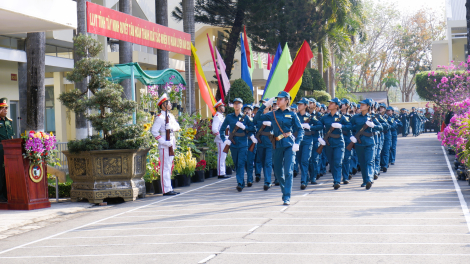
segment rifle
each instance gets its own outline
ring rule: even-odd
[[[256,133],[255,137],[257,140],[259,144],[261,141],[261,140],[260,136],[262,132],[265,128],[267,126],[263,125],[262,126],[258,132]],[[254,143],[252,143],[249,148],[248,150],[251,152],[255,151],[254,150],[254,148],[256,144]]]
[[[168,109],[164,112],[166,112],[165,123],[166,124],[170,123],[169,122],[169,116]],[[168,129],[166,129],[166,141],[170,141],[170,130]],[[174,156],[174,153],[173,146],[170,146],[169,149],[169,156]]]
[[[360,136],[362,136],[364,132],[369,126],[366,124],[364,124],[362,128],[355,134],[355,138],[356,138],[358,143],[361,143]],[[349,151],[351,151],[355,144],[356,143],[352,142],[345,148]],[[369,121],[373,121],[377,118],[374,116],[373,115],[372,119],[368,120]]]
[[[238,131],[239,127],[237,126],[235,126],[235,127],[230,134],[228,139],[232,142],[232,144],[236,145],[234,138],[235,133]],[[227,154],[230,148],[230,145],[226,145],[224,148],[223,152]],[[241,116],[238,121],[241,122],[245,118],[246,114],[241,115]]]
[[[328,145],[330,145],[328,140],[331,134],[335,128],[331,126],[329,130],[323,139],[326,143]],[[324,145],[323,145],[319,144],[321,145],[317,148],[317,153],[320,154],[321,154],[323,149]],[[335,120],[335,122],[339,121],[341,117],[341,116]]]

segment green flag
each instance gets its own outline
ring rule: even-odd
[[[279,92],[284,90],[286,85],[288,81],[288,71],[292,64],[292,61],[287,43],[286,43],[280,58],[275,69],[271,79],[268,87],[265,87],[265,92],[262,99],[265,99],[277,96]]]
[[[261,57],[261,53],[258,53],[258,61],[259,69],[263,69],[263,62]]]

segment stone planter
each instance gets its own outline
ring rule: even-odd
[[[130,201],[134,200],[138,197],[145,197],[146,193],[143,177],[146,171],[146,156],[149,149],[140,149],[136,150],[124,149],[118,150],[90,151],[85,151],[75,154],[68,151],[63,151],[68,160],[69,172],[70,177],[73,181],[71,193],[71,197],[72,201],[76,201],[81,198],[87,199],[91,203],[100,203],[106,198],[121,198],[125,201]]]

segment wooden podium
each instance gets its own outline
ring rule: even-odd
[[[22,154],[25,153],[24,146],[24,139],[18,139],[4,140],[0,142],[3,144],[5,169],[7,190],[8,203],[0,203],[0,209],[11,210],[30,210],[34,209],[47,208],[51,206],[48,195],[47,168],[46,164],[43,161],[42,166],[30,166],[30,160],[23,158]]]

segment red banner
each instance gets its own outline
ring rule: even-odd
[[[133,43],[141,45],[191,56],[191,38],[189,34],[163,26],[120,12],[89,2],[87,2],[87,32]]]

